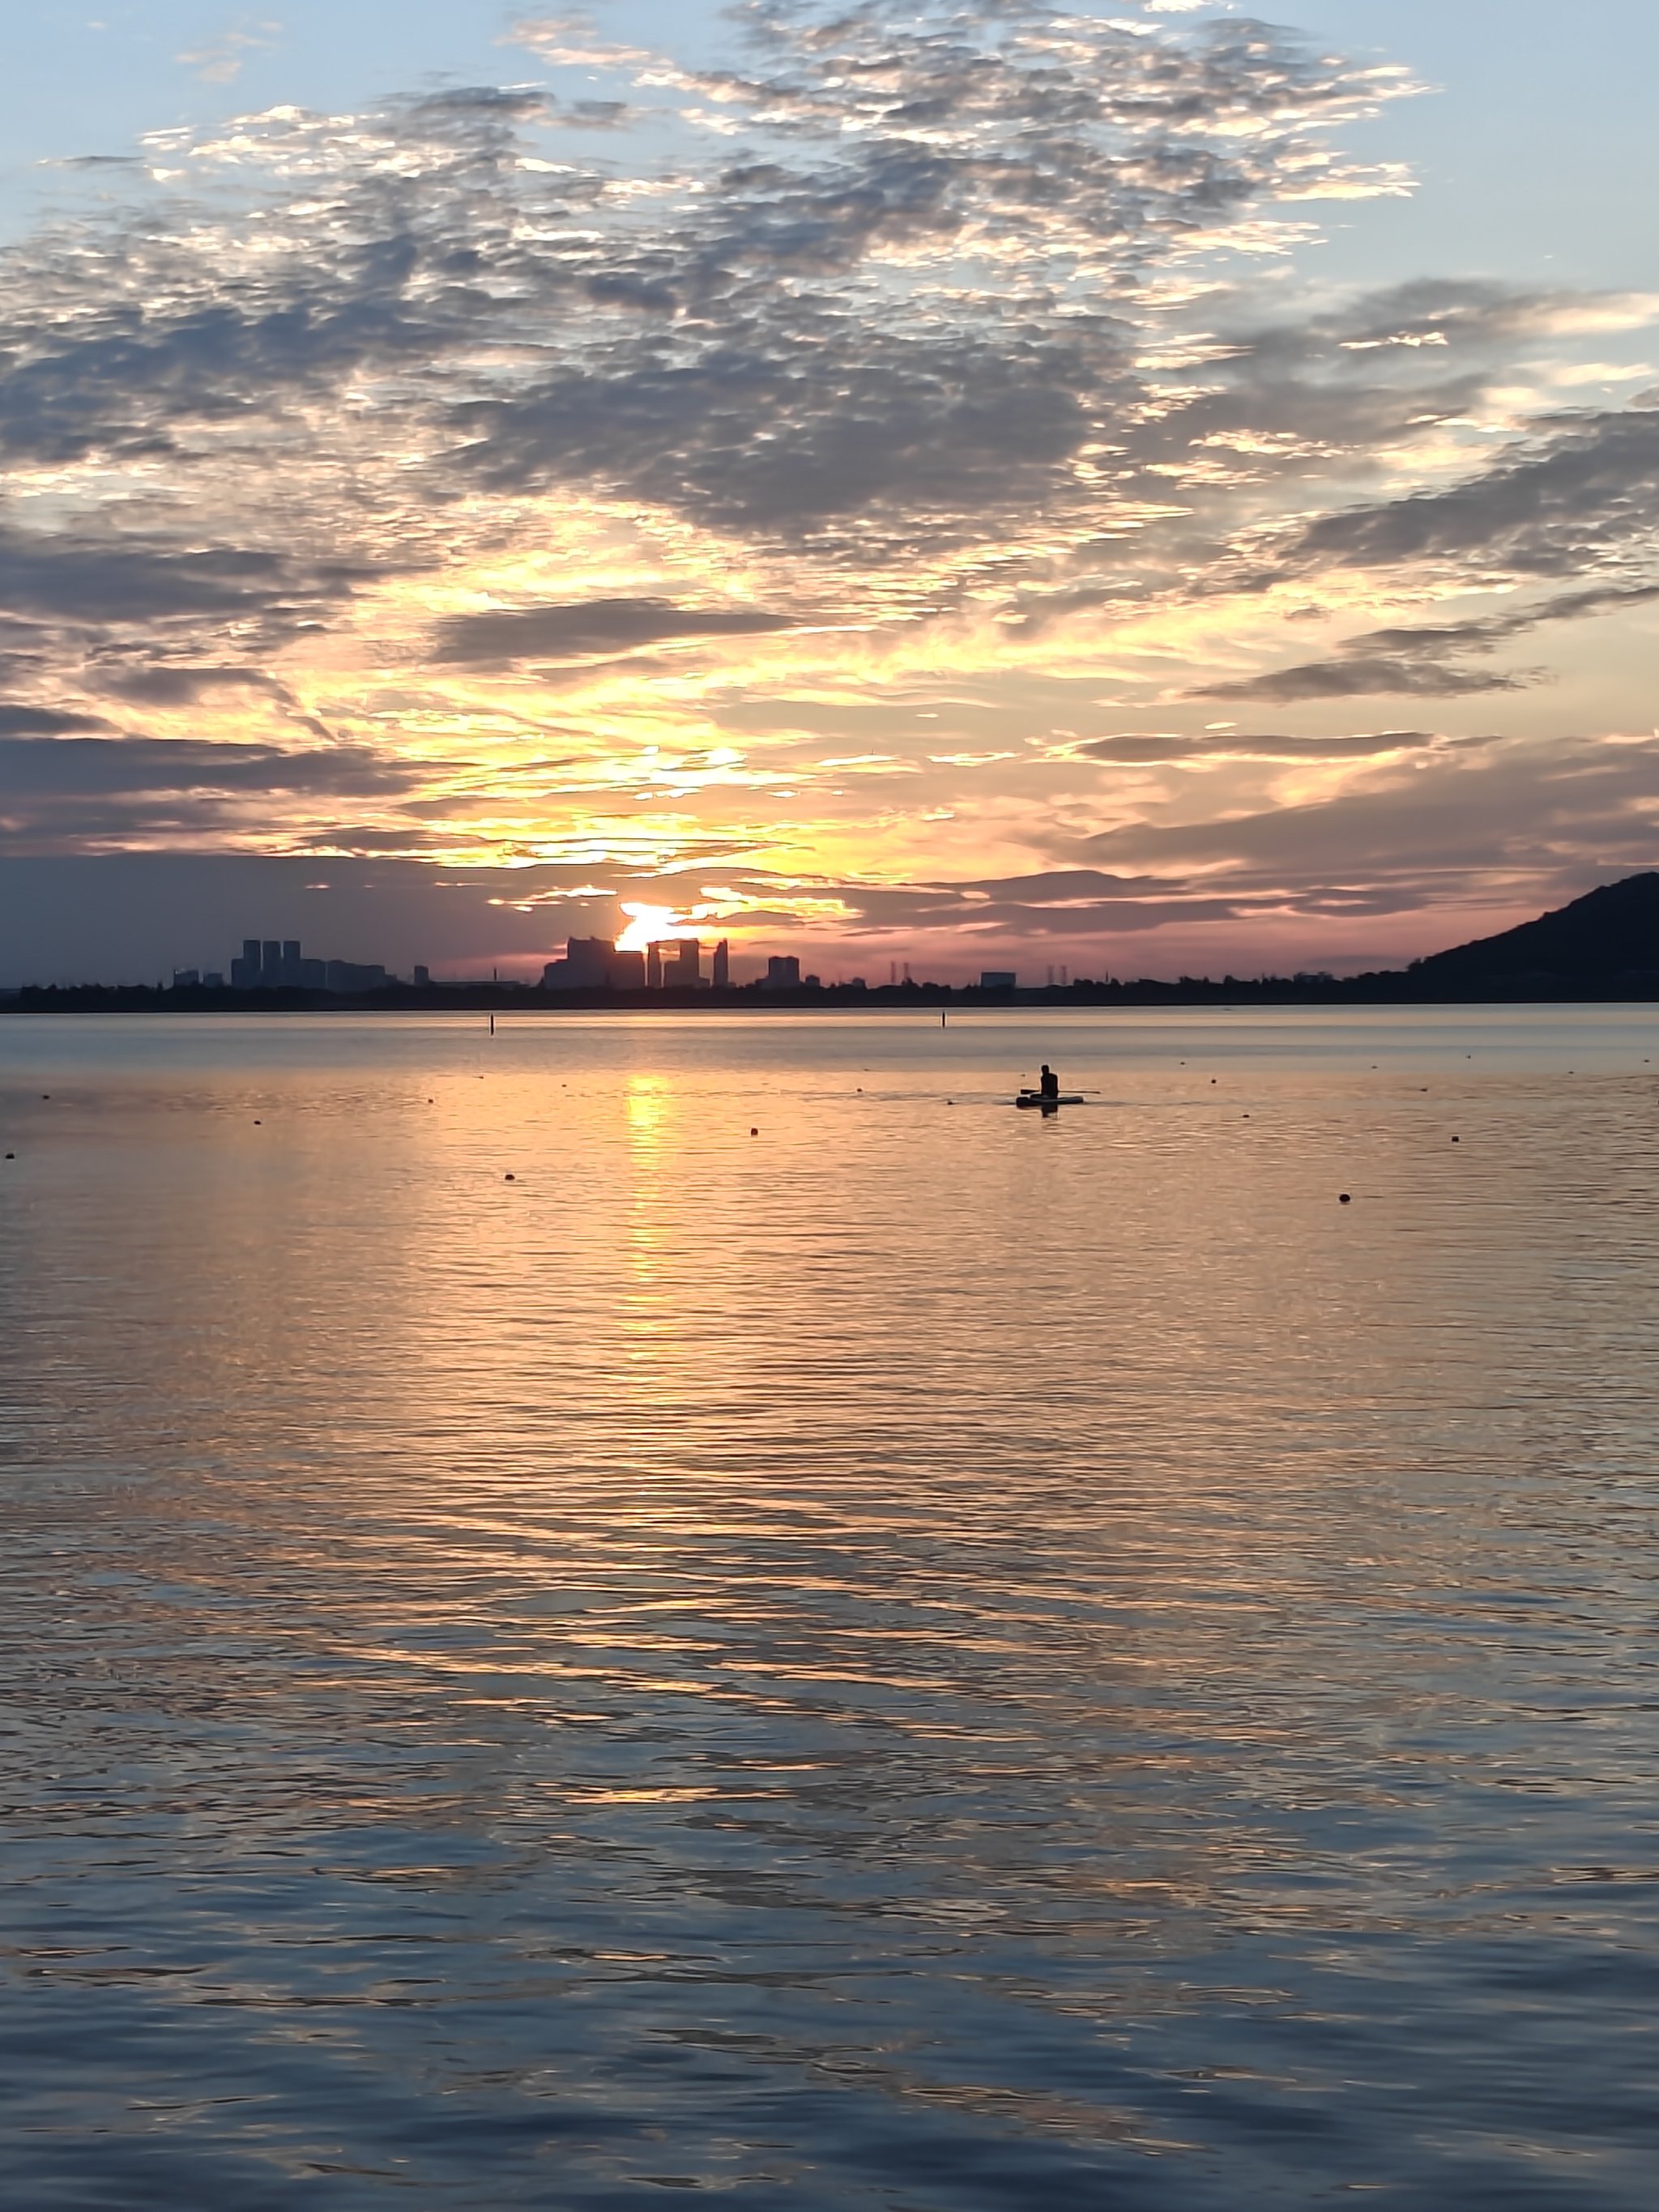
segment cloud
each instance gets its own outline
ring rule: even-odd
[[[282,552],[228,544],[180,550],[156,538],[29,532],[0,526],[0,603],[16,613],[74,624],[162,624],[179,620],[246,621],[257,616],[303,621],[349,593],[357,575],[343,563],[312,563]]]
[[[1331,659],[1205,686],[1188,696],[1218,700],[1259,700],[1290,703],[1387,693],[1442,698],[1518,690],[1543,679],[1543,672],[1511,672],[1469,666],[1455,656],[1489,654],[1504,643],[1551,623],[1570,621],[1659,600],[1659,585],[1609,585],[1558,596],[1500,616],[1479,617],[1445,624],[1398,627],[1373,631],[1346,642]]]
[[[189,68],[202,82],[216,85],[231,82],[239,76],[249,54],[270,48],[280,35],[283,27],[275,21],[244,22],[203,46],[179,53],[176,58],[180,65]]]
[[[112,726],[100,717],[21,702],[0,702],[0,740],[21,737],[53,738],[66,735],[108,730]]]
[[[1535,577],[1583,574],[1636,545],[1648,547],[1659,519],[1659,410],[1638,407],[1556,422],[1534,439],[1519,459],[1506,459],[1444,490],[1416,493],[1374,506],[1322,517],[1307,526],[1293,550],[1293,559],[1305,565],[1375,568],[1433,561]]]
[[[1483,882],[1520,879],[1543,887],[1590,866],[1650,867],[1659,852],[1659,742],[1580,740],[1553,743],[1513,741],[1415,752],[1334,797],[1194,823],[1144,823],[1086,839],[1086,856],[1099,866],[1157,871],[1200,871],[1213,890],[1243,896],[1272,892],[1300,899],[1330,884],[1425,898],[1468,899]]]
[[[443,623],[437,640],[438,658],[446,662],[500,665],[526,659],[562,660],[629,653],[640,647],[672,640],[768,635],[792,628],[792,618],[745,607],[690,609],[658,599],[620,598],[456,617]]]
[[[1540,678],[1491,670],[1443,665],[1436,656],[1419,659],[1345,650],[1334,658],[1207,686],[1191,696],[1222,701],[1259,701],[1288,704],[1379,695],[1450,699],[1520,690]]]
[[[401,816],[432,769],[350,746],[289,751],[265,745],[118,736],[15,736],[0,721],[0,850],[9,855],[86,850],[252,845],[287,833],[289,842],[319,843],[313,823],[317,809],[373,801]],[[330,832],[337,848],[423,850],[434,842],[424,827],[414,823],[391,829],[377,823]]]
[[[1240,759],[1279,762],[1364,760],[1430,747],[1437,741],[1431,733],[1410,731],[1325,738],[1209,732],[1199,737],[1163,733],[1126,733],[1075,742],[1066,749],[1069,756],[1120,764],[1140,764],[1223,759]]]
[[[1340,702],[1371,693],[1430,700],[1516,694],[1538,675],[1504,649],[1547,623],[1577,622],[1649,588],[1659,416],[1553,407],[1585,349],[1622,374],[1613,337],[1655,313],[1632,295],[1584,295],[1436,276],[1340,295],[1302,252],[1309,193],[1404,187],[1343,150],[1354,128],[1412,88],[1252,19],[1194,9],[1080,15],[1020,0],[771,0],[738,11],[730,68],[618,46],[567,16],[519,27],[545,85],[458,85],[334,114],[287,107],[158,130],[142,143],[146,189],[75,207],[0,258],[0,446],[15,495],[0,531],[0,678],[56,755],[18,757],[7,790],[15,839],[404,854],[479,869],[615,871],[635,885],[728,859],[781,927],[1125,933],[1361,902],[1317,841],[1348,817],[1307,813],[1301,873],[1219,892],[1226,857],[1148,865],[1048,901],[1047,878],[1097,861],[1094,838],[1173,834],[1181,810],[1226,826],[1318,764],[1320,786],[1386,823],[1397,778],[1437,791],[1453,741],[1359,730]],[[1298,702],[1332,735],[1158,732],[1158,700]],[[1523,586],[1501,616],[1376,627],[1473,585]],[[1353,634],[1320,658],[1302,630],[1296,666],[1262,670],[1289,611]],[[100,716],[131,712],[151,734],[120,741]]]

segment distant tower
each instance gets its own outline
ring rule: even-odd
[[[280,981],[283,948],[280,941],[268,939],[263,943],[262,953],[261,981],[266,986],[274,988]]]
[[[646,986],[647,989],[660,989],[663,984],[662,959],[663,945],[658,942],[652,942],[647,945]]]
[[[714,950],[712,982],[715,989],[729,988],[730,975],[729,947],[727,939],[720,939]]]

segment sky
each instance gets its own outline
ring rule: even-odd
[[[1630,0],[1304,0],[1273,20],[1187,0],[1037,7],[1024,1],[614,0],[573,15],[458,0],[273,0],[270,10],[135,0],[8,15],[0,28],[0,981],[140,978],[226,961],[246,934],[448,974],[535,973],[571,933],[726,936],[740,975],[784,950],[823,975],[1142,975],[1392,966],[1659,863],[1659,745],[1650,674],[1659,631],[1659,276],[1650,241],[1659,156],[1645,102],[1659,63],[1659,12]]]

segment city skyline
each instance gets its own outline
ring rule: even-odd
[[[1306,0],[1279,29],[1188,0],[1047,10],[1014,0],[720,7],[618,0],[581,18],[483,6],[327,13],[308,0],[255,31],[158,0],[86,25],[43,18],[19,30],[17,138],[0,187],[8,330],[0,406],[12,500],[0,538],[0,982],[189,964],[255,911],[395,970],[533,975],[566,937],[726,938],[741,968],[785,938],[820,972],[1243,972],[1389,965],[1498,927],[1655,860],[1659,765],[1647,679],[1659,617],[1659,299],[1638,202],[1655,157],[1636,88],[1659,57],[1652,11],[1608,0],[1595,34],[1542,5]]]

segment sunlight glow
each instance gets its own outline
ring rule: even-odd
[[[693,938],[697,934],[696,927],[679,920],[675,908],[624,901],[622,910],[631,918],[617,941],[618,950],[643,951],[653,943]]]

